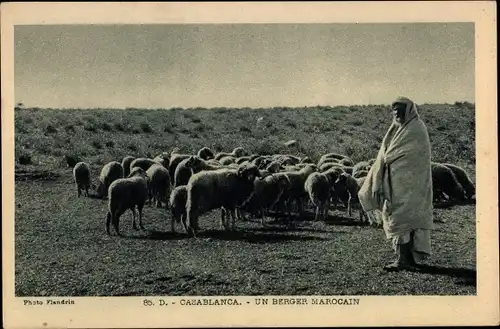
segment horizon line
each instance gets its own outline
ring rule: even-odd
[[[53,107],[27,106],[23,106],[15,105],[13,109],[17,110],[22,109],[26,110],[30,109],[35,110],[218,110],[222,109],[229,110],[255,110],[288,109],[301,109],[324,108],[329,108],[333,109],[341,107],[358,107],[381,106],[390,106],[390,103],[382,104],[351,104],[347,105],[343,104],[333,105],[317,105],[295,106],[282,106],[252,107],[246,106],[240,107],[222,106],[208,107],[198,106],[184,107],[180,106],[164,107],[85,107],[65,107],[61,108]],[[436,102],[416,103],[417,106],[438,105],[446,105],[469,104],[475,106],[475,102],[465,100],[463,101],[455,101],[454,103],[444,102]]]

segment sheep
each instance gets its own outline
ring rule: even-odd
[[[198,217],[210,210],[219,208],[223,208],[221,219],[221,226],[227,229],[229,228],[224,217],[226,211],[230,211],[232,219],[232,229],[234,230],[235,213],[236,207],[240,206],[246,202],[251,196],[254,190],[254,178],[261,176],[256,166],[252,164],[239,165],[236,170],[228,169],[222,169],[198,172],[191,177],[187,185],[187,200],[186,204],[187,220],[187,224],[190,236],[196,237],[196,233],[199,228],[198,221]]]
[[[472,199],[476,192],[475,191],[475,187],[473,183],[464,169],[456,165],[455,165],[448,163],[443,163],[443,165],[447,167],[453,171],[457,180],[462,186],[465,192],[465,195],[467,199],[472,200]]]
[[[190,163],[194,160],[194,156],[190,156],[190,157],[183,159],[177,166],[175,170],[173,182],[173,186],[175,187],[183,185],[187,185],[187,183],[192,175],[192,169],[190,165]]]
[[[335,167],[342,168],[344,167],[339,163],[335,162],[324,162],[319,168],[320,172],[324,172],[330,169]]]
[[[371,166],[375,163],[376,159],[372,158],[373,159],[370,159],[367,161],[370,166]]]
[[[458,181],[453,171],[448,167],[442,164],[433,162],[431,164],[432,175],[433,195],[434,201],[438,201],[441,197],[443,193],[448,197],[460,201],[465,201],[465,194],[464,190],[462,186]]]
[[[318,164],[320,167],[322,163],[328,160],[336,160],[338,161],[343,159],[347,159],[352,161],[350,158],[345,155],[338,154],[334,153],[328,153],[323,155],[322,155],[319,161],[318,160]]]
[[[139,167],[145,171],[147,171],[150,166],[154,164],[157,164],[158,162],[152,159],[148,158],[137,158],[130,163],[130,172],[132,172],[132,169],[136,167]]]
[[[220,163],[224,166],[224,165],[228,165],[234,163],[236,163],[236,158],[232,156],[225,156],[220,159],[219,160]]]
[[[104,198],[108,196],[108,189],[111,183],[116,180],[124,177],[124,169],[120,163],[116,161],[111,161],[103,167],[100,173],[98,186],[97,189],[97,193],[99,197]]]
[[[352,211],[351,204],[359,202],[358,194],[359,190],[364,182],[365,178],[364,177],[357,179],[353,178],[350,174],[346,173],[342,173],[338,178],[334,185],[334,189],[339,189],[343,188],[347,193],[342,195],[343,201],[347,201],[347,210],[350,217],[352,216]],[[363,222],[363,218],[369,219],[361,208],[360,210],[360,221]]]
[[[145,229],[142,223],[142,211],[145,203],[148,197],[148,177],[146,172],[140,167],[135,167],[127,177],[128,178],[119,178],[109,185],[108,195],[109,193],[108,211],[106,217],[106,231],[107,235],[110,235],[110,224],[113,224],[117,235],[121,235],[119,228],[119,217],[128,209],[130,209],[133,215],[133,229],[137,230],[136,221],[136,214],[135,209],[137,208],[139,215],[139,225],[141,229]]]
[[[358,178],[366,177],[367,176],[369,171],[365,170],[359,170],[355,172],[354,172],[352,176],[357,179]]]
[[[353,171],[353,167],[349,166],[342,166],[342,169],[347,173],[351,175],[352,175]]]
[[[175,234],[175,223],[181,222],[183,226],[186,233],[189,233],[186,222],[186,213],[187,191],[187,185],[182,185],[174,188],[170,195],[169,204],[172,216],[171,227],[171,231]]]
[[[192,155],[187,154],[183,154],[175,153],[171,155],[169,169],[169,174],[171,178],[171,183],[175,186],[174,182],[175,176],[175,172],[178,165],[184,160],[190,157]],[[174,151],[178,149],[174,149],[173,153]]]
[[[284,166],[289,165],[295,165],[299,163],[300,163],[300,158],[294,157],[296,156],[286,155],[277,155],[277,157],[275,159],[276,162],[277,160],[280,164]]]
[[[125,156],[122,161],[122,163],[121,163],[124,170],[124,177],[128,176],[130,172],[130,165],[136,158],[132,156]]]
[[[271,173],[275,173],[279,172],[280,168],[281,168],[281,164],[279,162],[275,161],[272,161],[265,169],[265,170]]]
[[[344,166],[353,166],[354,163],[351,159],[347,158],[342,158],[344,159],[340,159],[339,162],[341,164]]]
[[[156,207],[159,208],[161,207],[163,201],[168,206],[168,197],[170,193],[171,186],[171,182],[169,174],[168,169],[160,164],[154,164],[145,172],[149,178],[148,186],[150,193],[149,202],[151,202],[151,196],[156,200]]]
[[[291,206],[294,201],[298,208],[299,215],[303,215],[303,207],[302,200],[306,198],[307,194],[304,189],[304,185],[309,175],[316,171],[316,167],[312,165],[308,165],[298,171],[289,171],[277,173],[287,176],[291,183],[290,189],[286,190],[283,196],[286,203],[288,203],[288,214],[291,215]]]
[[[222,164],[218,161],[214,159],[209,159],[211,160],[206,160],[206,163],[211,165],[214,166],[222,166]]]
[[[311,173],[305,181],[304,188],[307,193],[312,204],[316,207],[315,212],[315,216],[314,220],[316,221],[321,218],[326,219],[328,212],[331,195],[331,191],[335,183],[339,176],[339,172],[335,170],[331,170],[322,173],[316,172]]]
[[[73,169],[73,176],[77,190],[77,196],[80,197],[81,195],[81,190],[85,190],[85,196],[90,196],[88,191],[92,184],[90,174],[90,164],[83,162],[78,162]]]
[[[214,159],[214,154],[212,150],[207,147],[203,147],[198,151],[197,156],[198,156],[203,159],[206,160]]]
[[[164,152],[156,157],[152,160],[160,164],[165,168],[168,169],[169,167],[170,160],[170,156],[168,153]]]
[[[218,160],[219,160],[226,156],[232,156],[236,158],[237,158],[241,157],[245,155],[245,151],[244,148],[240,147],[236,147],[231,153],[219,152],[221,153],[216,154],[215,159]]]
[[[266,226],[265,221],[265,212],[275,206],[280,199],[284,191],[290,188],[291,183],[286,175],[280,175],[270,174],[260,179],[255,179],[254,184],[255,185],[254,192],[248,201],[242,205],[242,208],[250,212],[258,212],[260,217],[262,226]]]

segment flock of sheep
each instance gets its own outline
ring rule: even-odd
[[[325,154],[316,162],[306,156],[302,158],[285,154],[265,155],[249,154],[241,147],[237,147],[230,153],[215,153],[205,146],[195,154],[180,154],[178,147],[170,153],[165,152],[152,159],[127,156],[121,162],[113,161],[102,167],[97,187],[91,182],[90,165],[79,161],[72,169],[79,197],[83,190],[88,197],[90,188],[95,189],[99,198],[108,198],[108,211],[106,217],[106,231],[109,236],[111,223],[119,236],[119,217],[130,208],[133,215],[133,228],[136,229],[136,208],[139,215],[139,227],[145,229],[142,223],[143,209],[146,203],[156,202],[157,207],[165,206],[172,213],[171,230],[175,233],[175,223],[181,223],[187,234],[195,237],[200,228],[198,222],[200,216],[212,210],[221,209],[221,227],[226,230],[235,229],[235,219],[246,219],[246,215],[260,217],[261,224],[265,225],[265,217],[270,211],[285,214],[290,218],[293,212],[304,215],[304,205],[309,204],[315,208],[315,220],[324,219],[331,206],[336,207],[339,203],[347,207],[348,215],[352,215],[351,205],[358,203],[357,193],[375,159],[355,163],[347,156],[333,153]],[[465,170],[453,164],[442,164],[432,162],[432,172],[434,201],[445,199],[461,201],[475,197],[475,187]],[[359,206],[360,221],[368,220]],[[230,227],[229,216],[232,220]]]

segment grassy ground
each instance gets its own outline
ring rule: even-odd
[[[104,224],[107,201],[91,198],[77,198],[70,169],[61,164],[62,156],[70,150],[91,164],[95,178],[104,163],[129,155],[152,156],[179,145],[185,152],[193,152],[205,145],[219,151],[241,146],[258,153],[284,152],[316,158],[329,151],[345,153],[357,161],[373,157],[391,119],[388,109],[382,106],[354,107],[287,109],[137,110],[16,110],[16,159],[31,159],[31,165],[16,165],[16,197],[15,276],[17,296],[186,295],[340,295],[344,294],[369,295],[420,294],[459,295],[476,294],[475,205],[464,205],[435,209],[436,226],[433,235],[433,257],[420,272],[383,273],[382,266],[394,256],[381,229],[359,225],[347,216],[344,209],[332,210],[328,221],[315,223],[306,218],[298,219],[296,228],[288,228],[278,219],[268,219],[270,226],[263,229],[257,220],[237,222],[238,232],[223,233],[218,226],[219,211],[206,214],[200,221],[202,238],[194,240],[169,232],[170,214],[164,209],[145,207],[145,231],[133,231],[130,212],[123,215],[121,228],[127,237],[106,236]],[[468,104],[424,105],[419,110],[428,127],[433,147],[433,160],[460,164],[475,178],[474,109]],[[290,139],[298,139],[298,146],[288,150],[282,143]],[[260,124],[255,123],[258,117],[264,117]]]

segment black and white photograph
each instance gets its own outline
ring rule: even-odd
[[[2,97],[2,150],[10,142],[12,162],[2,161],[2,173],[10,172],[1,189],[11,189],[11,214],[3,213],[3,223],[11,221],[13,235],[7,237],[12,247],[12,293],[21,308],[57,311],[77,306],[79,297],[152,297],[138,302],[136,308],[164,306],[171,312],[194,314],[193,307],[228,307],[226,312],[248,306],[319,307],[354,314],[365,296],[446,297],[478,297],[480,290],[478,234],[481,216],[498,231],[498,216],[478,211],[481,198],[489,198],[479,180],[480,170],[496,185],[496,170],[489,170],[480,159],[497,147],[484,145],[479,156],[478,139],[496,142],[496,132],[479,127],[479,112],[496,119],[496,109],[478,98],[478,89],[495,90],[477,79],[479,25],[472,20],[365,22],[268,22],[224,22],[80,23],[50,24],[45,23],[12,25],[12,108],[6,108]],[[3,128],[11,116],[13,125],[8,137]],[[490,247],[499,241],[496,230]],[[36,326],[52,327],[41,319]],[[498,251],[490,260],[498,265]],[[498,310],[488,314],[498,321]]]

